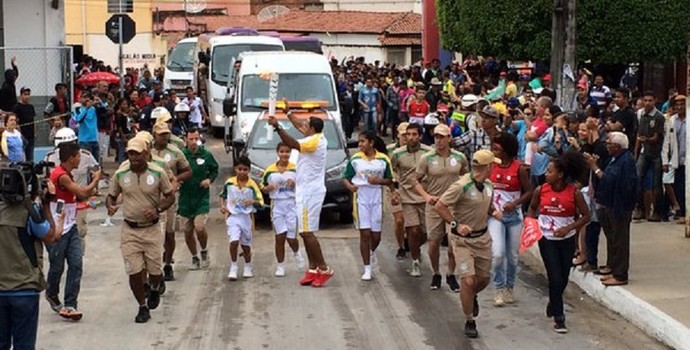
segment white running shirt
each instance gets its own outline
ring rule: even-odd
[[[325,166],[327,151],[327,141],[322,133],[318,133],[299,140],[300,145],[299,154],[296,167],[296,196],[325,194],[326,191],[325,180]]]

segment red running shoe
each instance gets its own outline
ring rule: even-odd
[[[312,287],[320,287],[324,286],[329,279],[334,275],[334,271],[330,267],[325,271],[318,271],[318,275],[315,281],[312,282]]]
[[[317,280],[318,276],[318,271],[317,269],[313,270],[309,269],[300,281],[300,285],[305,286],[312,285],[313,282]]]

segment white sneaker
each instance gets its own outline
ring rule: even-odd
[[[114,225],[111,220],[111,217],[109,216],[107,216],[102,223],[98,224],[102,227],[110,227],[114,226]]]
[[[497,307],[501,307],[505,305],[504,294],[505,289],[498,289],[497,291],[496,289],[495,295],[493,301],[493,305]]]
[[[278,264],[275,274],[276,277],[284,277],[286,274],[284,263],[279,263],[281,264]]]
[[[236,263],[232,263],[230,267],[230,272],[229,270],[228,278],[230,281],[234,281],[237,280],[238,274],[238,266]]]
[[[304,270],[305,266],[305,261],[300,251],[298,251],[294,253],[294,257],[297,267],[298,270]]]
[[[414,277],[421,277],[422,275],[420,267],[420,263],[419,260],[413,260],[412,264],[412,268],[410,272],[410,275]]]
[[[370,265],[366,265],[365,267],[364,265],[364,272],[361,278],[362,280],[366,281],[370,281],[372,278],[372,272],[371,267]]]
[[[376,251],[370,251],[370,265],[373,267],[377,265],[377,262]]]
[[[207,251],[201,251],[201,257],[200,268],[201,268],[205,269],[210,267],[210,256],[209,256]]]
[[[252,268],[252,264],[250,263],[245,263],[243,273],[243,277],[245,278],[249,278],[253,277]]]

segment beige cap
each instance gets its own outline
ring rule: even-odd
[[[409,123],[407,122],[403,122],[399,124],[397,128],[397,132],[400,134],[406,134],[407,132],[407,128],[409,125]]]
[[[495,163],[500,164],[503,162],[498,158],[494,157],[494,155],[491,151],[485,150],[480,150],[475,152],[473,156],[472,163],[474,165],[488,165],[492,163]]]
[[[147,144],[151,144],[153,141],[153,135],[147,131],[139,131],[135,136],[135,138],[139,138],[144,140]]]
[[[438,124],[434,129],[434,130],[433,134],[436,135],[449,136],[451,135],[451,131],[449,127],[447,125],[443,124]]]
[[[165,123],[156,123],[153,128],[154,135],[155,134],[161,134],[170,133],[170,129],[169,129],[167,124]]]
[[[170,114],[162,114],[157,118],[155,120],[155,124],[162,124],[166,123],[171,120],[172,120],[172,118]]]
[[[146,150],[147,150],[147,145],[145,140],[141,138],[137,138],[135,137],[128,141],[126,150],[129,151],[134,151],[138,153],[140,153]]]

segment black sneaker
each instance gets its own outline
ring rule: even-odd
[[[49,303],[52,310],[57,313],[62,309],[62,304],[59,298],[59,296],[50,296],[46,294],[45,297],[46,299]]]
[[[553,315],[550,302],[548,304],[547,302],[546,311],[546,316],[549,318],[553,317]]]
[[[441,287],[442,277],[440,274],[435,274],[434,276],[433,274],[432,281],[430,287],[431,290],[436,290],[440,288]]]
[[[397,252],[396,257],[399,260],[401,260],[405,258],[406,256],[406,252],[404,248],[399,248]]]
[[[474,320],[470,320],[465,322],[465,335],[469,338],[477,338],[479,334],[477,330],[476,323]]]
[[[147,299],[147,303],[148,309],[153,310],[157,308],[159,306],[160,302],[160,291],[155,289],[151,289],[149,296]]]
[[[554,328],[553,328],[556,333],[564,334],[568,333],[568,330],[565,324],[565,320],[563,319],[557,319],[554,324]]]
[[[479,305],[478,300],[476,295],[475,295],[473,303],[473,315],[474,317],[478,317],[479,315]]]
[[[136,317],[135,318],[135,323],[145,323],[149,321],[151,317],[150,312],[147,306],[140,306],[139,311]]]
[[[163,270],[164,274],[164,280],[167,281],[172,281],[176,278],[174,278],[174,273],[173,269],[171,265],[165,265]]]
[[[456,275],[447,275],[446,278],[446,282],[452,292],[459,293],[460,289],[460,287],[455,276]]]

